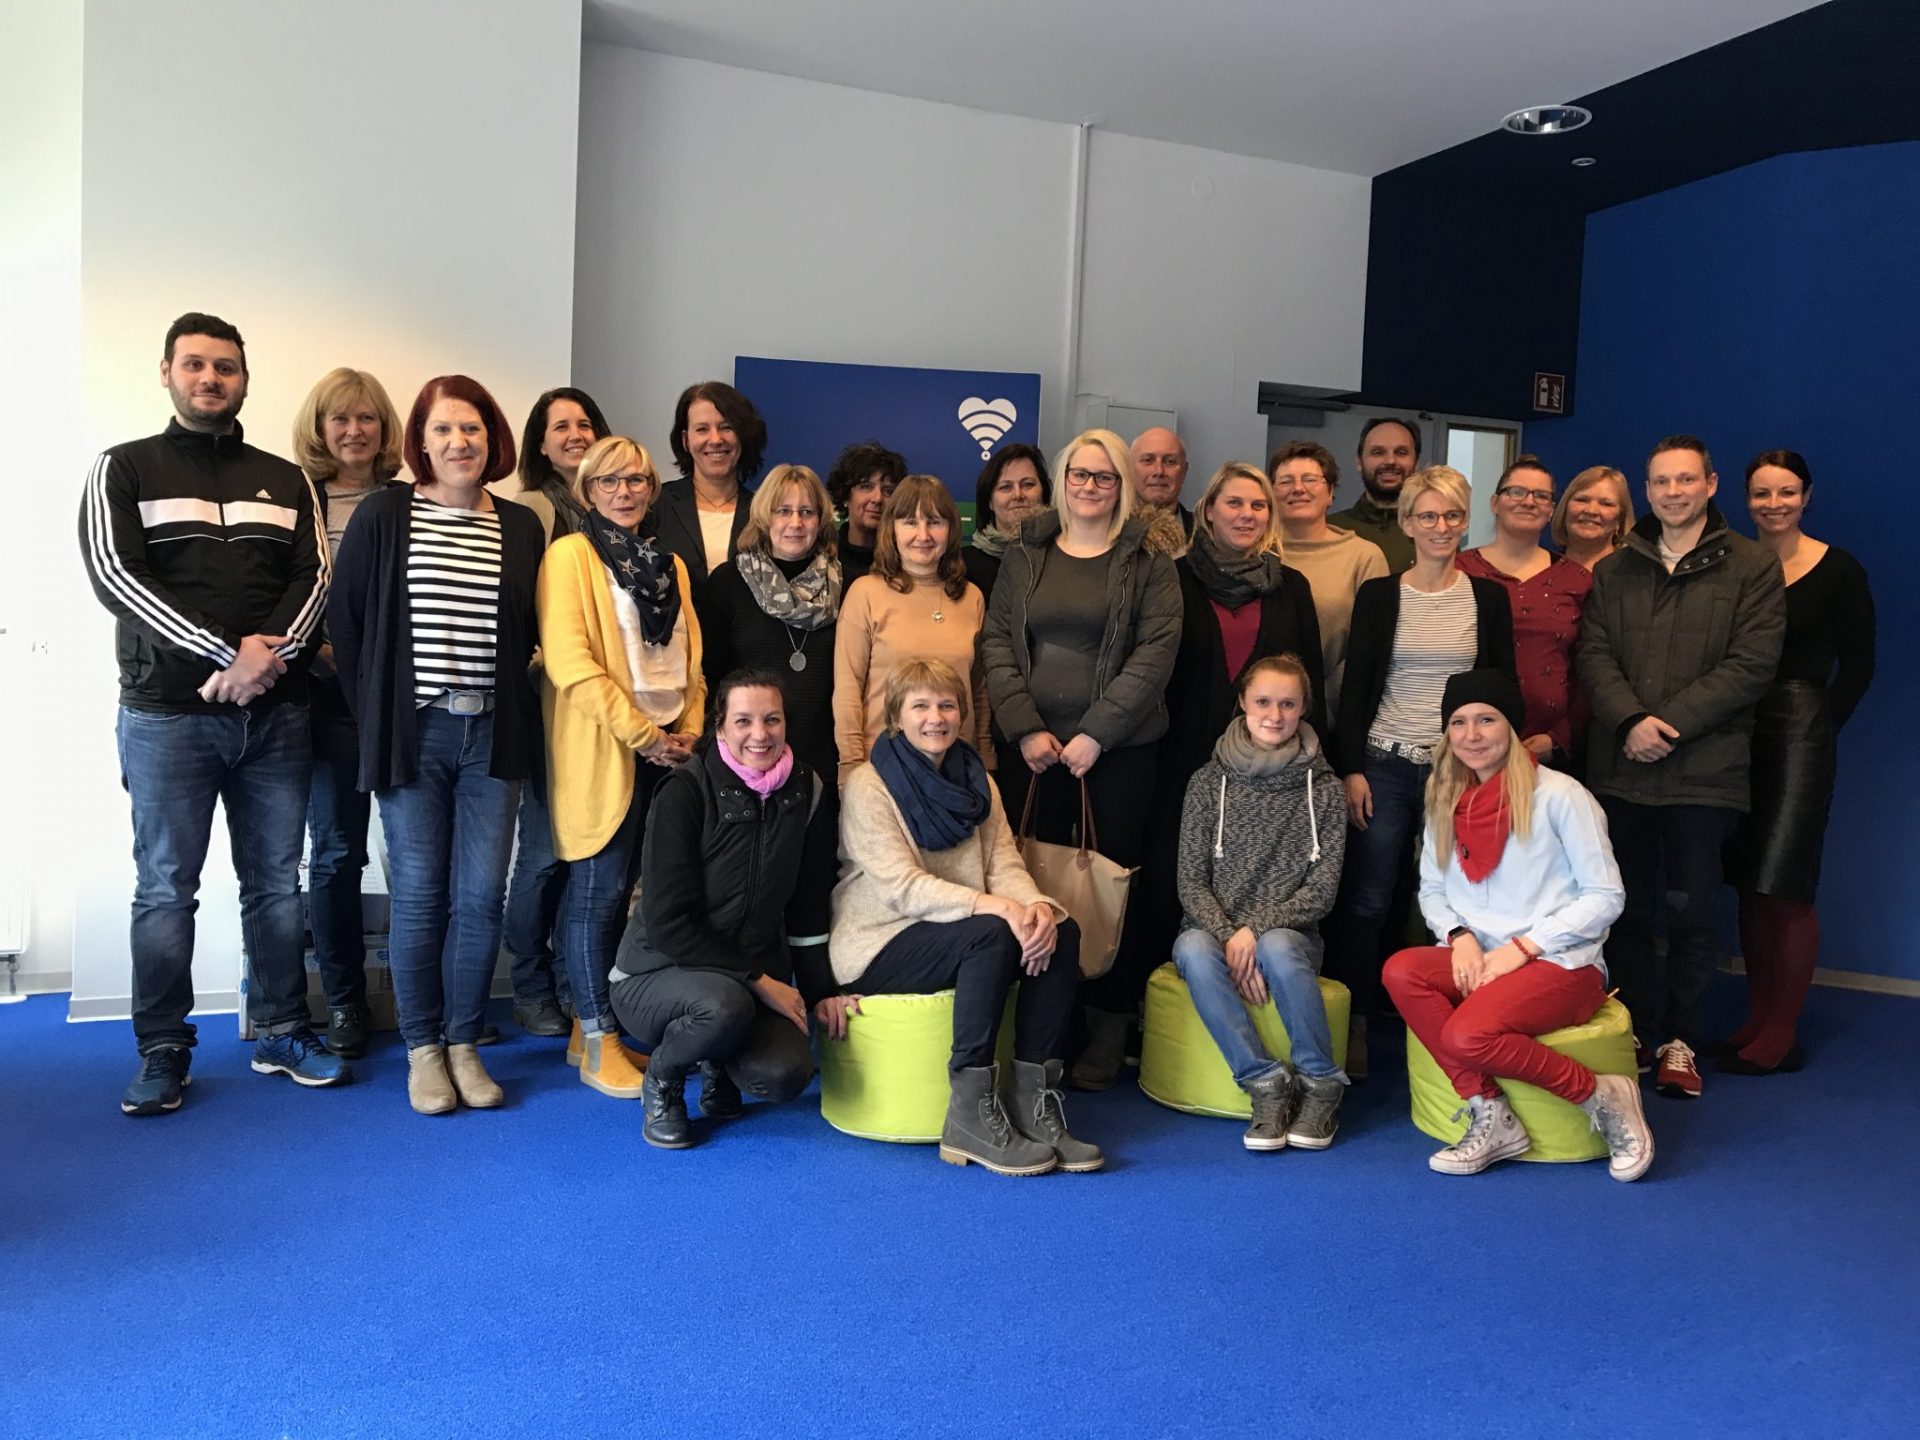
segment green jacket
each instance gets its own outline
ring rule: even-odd
[[[1348,509],[1328,516],[1328,523],[1354,532],[1378,545],[1386,557],[1390,574],[1402,574],[1412,567],[1414,556],[1413,541],[1399,525],[1396,505],[1381,506],[1364,490],[1354,505]]]

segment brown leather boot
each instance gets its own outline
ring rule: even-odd
[[[460,1102],[471,1108],[496,1108],[504,1103],[504,1091],[485,1071],[474,1044],[457,1044],[446,1047],[447,1069]]]
[[[639,1099],[643,1094],[646,1060],[627,1050],[616,1034],[583,1035],[584,1050],[579,1067],[580,1080],[586,1085],[615,1099]]]

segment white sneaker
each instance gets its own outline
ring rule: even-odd
[[[1641,1093],[1636,1077],[1608,1074],[1595,1076],[1596,1087],[1592,1097],[1581,1107],[1589,1114],[1592,1128],[1603,1136],[1609,1148],[1609,1174],[1616,1180],[1629,1182],[1642,1178],[1653,1161],[1655,1150],[1653,1137],[1644,1115]]]
[[[1531,1139],[1504,1097],[1473,1096],[1453,1115],[1455,1120],[1465,1113],[1470,1117],[1467,1130],[1460,1141],[1433,1154],[1429,1160],[1430,1168],[1440,1173],[1463,1176],[1477,1174],[1494,1164],[1523,1154],[1530,1149]]]

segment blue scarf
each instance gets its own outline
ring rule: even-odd
[[[989,781],[980,755],[964,741],[956,741],[938,767],[899,733],[885,733],[874,743],[869,758],[903,816],[915,844],[923,851],[946,851],[970,837],[990,813]]]

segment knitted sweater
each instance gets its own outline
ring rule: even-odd
[[[959,599],[950,598],[938,583],[916,583],[910,593],[897,592],[878,576],[866,575],[848,585],[835,631],[833,713],[842,784],[866,757],[871,744],[884,728],[884,690],[888,676],[897,665],[916,658],[946,660],[971,689],[966,738],[991,766],[993,752],[988,730],[986,691],[977,655],[986,606],[980,591],[969,583]]]
[[[870,763],[861,763],[849,775],[841,791],[841,877],[833,893],[830,959],[835,980],[851,988],[889,941],[916,921],[953,922],[971,917],[977,897],[986,893],[1027,905],[1044,900],[1053,907],[1057,920],[1067,918],[1064,908],[1040,892],[1020,860],[997,787],[989,785],[990,812],[971,837],[945,850],[924,851],[916,844],[883,779]]]
[[[1302,724],[1300,757],[1278,774],[1255,779],[1227,767],[1217,756],[1199,768],[1188,785],[1181,826],[1177,884],[1188,927],[1205,930],[1223,944],[1242,925],[1258,935],[1277,928],[1314,933],[1318,923],[1332,908],[1339,885],[1347,827],[1344,789],[1321,753],[1319,740],[1310,725]]]
[[[1330,717],[1337,716],[1356,592],[1364,581],[1389,574],[1387,559],[1377,544],[1350,531],[1330,526],[1330,539],[1310,541],[1286,541],[1283,546],[1284,561],[1308,579],[1319,624],[1319,635],[1325,679],[1324,712]]]

